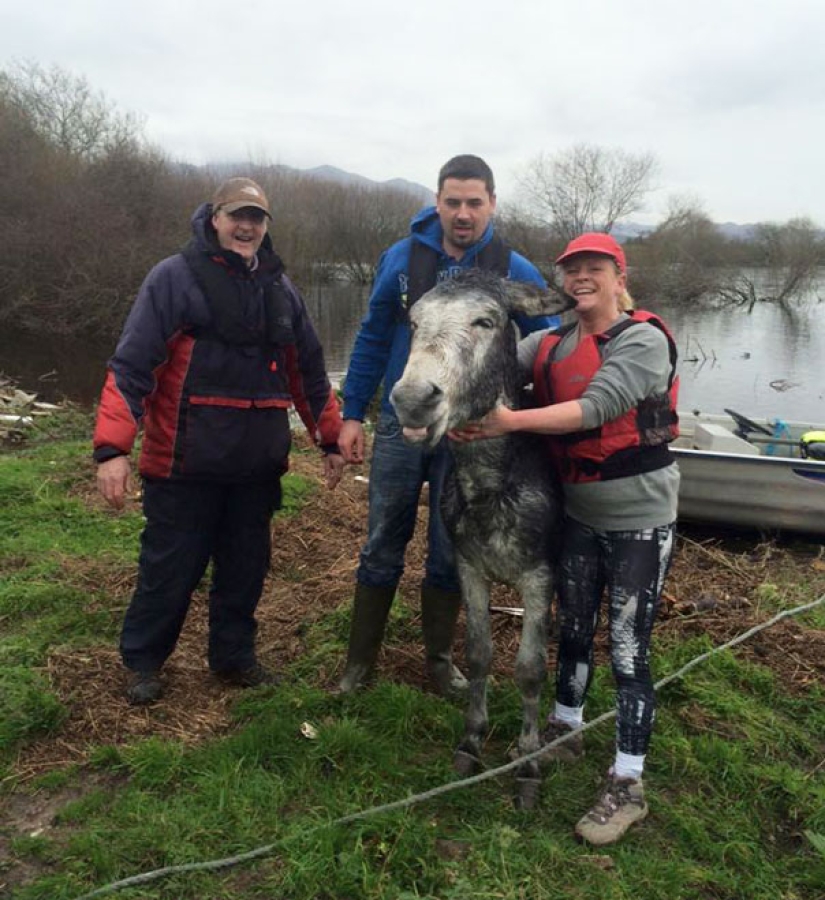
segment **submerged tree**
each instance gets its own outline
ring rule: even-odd
[[[813,288],[819,276],[819,269],[825,262],[825,242],[819,229],[808,218],[794,218],[785,223],[758,223],[752,244],[756,269],[738,269],[717,289],[717,296],[724,302],[752,310],[757,303],[775,303],[790,311],[792,303],[806,296]]]
[[[709,218],[696,198],[672,198],[666,218],[648,235],[635,241],[632,255],[634,263],[633,292],[641,300],[648,302],[657,298],[673,302],[687,302],[700,299],[744,307],[750,311],[757,303],[770,302],[789,308],[792,302],[805,296],[815,284],[820,268],[825,262],[825,242],[819,229],[809,219],[793,219],[785,223],[762,223],[754,226],[754,236],[746,241],[729,238]]]
[[[821,232],[809,218],[795,218],[782,225],[774,223],[764,223],[758,226],[756,242],[758,247],[763,250],[766,264],[780,273],[780,279],[765,300],[785,304],[788,300],[805,293],[811,289],[817,276],[819,267],[825,263],[825,241]]]

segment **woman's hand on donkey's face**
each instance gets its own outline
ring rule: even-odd
[[[485,436],[481,432],[481,422],[469,422],[458,428],[448,430],[447,435],[448,438],[459,443],[468,443]]]
[[[509,417],[513,412],[507,408],[500,406],[491,411],[479,421],[469,422],[459,428],[448,430],[448,437],[453,440],[464,443],[479,439],[499,437],[511,431]]]

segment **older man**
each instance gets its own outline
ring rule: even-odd
[[[286,471],[291,438],[288,410],[294,404],[313,439],[322,447],[328,487],[336,486],[344,463],[336,447],[342,420],[326,373],[322,348],[301,296],[288,278],[266,231],[271,209],[263,189],[249,178],[231,178],[219,186],[211,202],[199,206],[192,219],[193,237],[183,251],[155,265],[141,287],[109,366],[93,436],[100,494],[115,508],[122,508],[130,480],[129,454],[141,425],[144,433],[140,460],[146,525],[142,535],[137,586],[123,622],[120,650],[129,678],[127,697],[133,705],[158,701],[164,689],[159,672],[176,644],[194,590],[209,564],[213,563],[209,603],[209,667],[226,682],[246,687],[274,682],[274,675],[257,662],[254,646],[255,616],[270,558],[270,517],[280,506],[282,474]]]

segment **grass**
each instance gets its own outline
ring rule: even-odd
[[[124,746],[98,745],[86,767],[65,767],[23,784],[14,780],[13,763],[38,736],[59,734],[65,711],[50,689],[46,663],[54,649],[115,643],[124,597],[112,599],[102,588],[102,573],[127,572],[134,566],[141,521],[136,513],[114,519],[86,503],[81,489],[91,478],[85,440],[74,439],[24,448],[0,457],[0,762],[4,769],[0,801],[58,799],[53,829],[23,834],[0,816],[0,847],[5,836],[9,861],[0,863],[0,887],[14,869],[28,874],[12,895],[19,900],[72,899],[114,880],[165,866],[226,857],[273,843],[268,856],[236,868],[176,875],[115,894],[124,898],[275,898],[333,900],[380,898],[580,900],[820,900],[825,894],[825,685],[793,693],[774,670],[729,651],[719,654],[663,690],[647,775],[652,816],[617,846],[597,852],[574,842],[571,827],[592,801],[613,749],[612,723],[587,732],[587,757],[575,767],[549,767],[539,809],[519,813],[512,804],[510,779],[495,779],[398,811],[338,826],[334,819],[451,782],[450,751],[462,731],[460,710],[408,686],[380,681],[372,691],[342,701],[329,695],[314,681],[314,673],[344,653],[345,613],[339,610],[312,626],[307,656],[296,663],[288,685],[241,694],[232,709],[232,726],[226,734],[194,746],[153,736]],[[485,753],[490,766],[505,761],[508,738],[519,730],[519,701],[513,684],[504,680],[490,686],[491,721],[496,722]],[[779,565],[757,598],[766,613],[815,598],[810,588]],[[665,636],[654,661],[658,678],[711,647],[706,636]],[[589,718],[613,707],[610,672],[598,669],[588,705]],[[290,476],[285,514],[297,515],[312,485]],[[822,608],[803,619],[810,630],[825,628]],[[403,608],[393,610],[394,624],[402,631],[408,627]],[[314,741],[301,735],[307,721],[317,730]]]

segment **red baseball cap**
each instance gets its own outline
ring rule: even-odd
[[[588,252],[606,255],[614,259],[621,272],[626,273],[626,258],[623,250],[619,243],[607,233],[595,232],[583,234],[569,242],[563,253],[555,260],[556,264],[561,264],[574,255]]]

